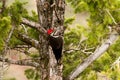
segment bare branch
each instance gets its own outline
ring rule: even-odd
[[[13,25],[10,32],[9,33],[8,37],[5,42],[5,46],[3,52],[3,56],[5,56],[8,46],[10,39],[12,35],[15,28],[14,24],[11,25]]]
[[[93,52],[92,51],[88,51],[82,50],[83,53],[88,54],[92,54]]]
[[[38,49],[39,47],[39,41],[38,41],[27,36],[28,35],[17,33],[19,34],[15,35],[16,37],[27,44],[28,44]]]
[[[96,49],[94,53],[89,56],[89,57],[85,59],[85,61],[81,64],[70,74],[68,78],[70,79],[68,80],[72,80],[85,70],[90,64],[103,54],[104,54],[104,53],[110,46],[110,44],[111,46],[113,42],[114,43],[118,37],[119,36],[116,32],[112,32],[114,33],[111,33],[109,37],[100,47]]]
[[[86,54],[92,54],[94,52],[90,51],[95,49],[95,47],[88,48],[87,44],[86,44],[83,50],[80,51]]]
[[[71,53],[76,51],[80,51],[80,49],[70,49],[68,50],[63,50],[63,53]]]
[[[25,34],[28,34],[28,32],[25,26],[26,25],[21,24],[21,25],[23,28],[25,32]]]
[[[79,49],[75,49],[63,50],[63,53],[71,53],[76,51],[80,51],[86,54],[90,54],[94,52],[88,50],[93,50],[95,48],[82,49],[84,50],[77,48]]]
[[[18,60],[19,61],[11,60],[6,59],[8,58],[4,59],[0,57],[0,61],[4,61],[11,64],[21,65],[26,66],[38,67],[40,65],[38,63],[34,62],[33,61],[29,59],[28,61],[28,59]]]
[[[94,47],[88,48],[87,44],[85,45],[84,46],[84,47],[79,44],[82,44],[82,42],[79,42],[78,46],[76,47],[78,48],[66,50],[63,50],[63,53],[71,53],[77,51],[81,51],[82,53],[89,54],[94,53],[92,51],[96,48]]]
[[[42,33],[45,35],[48,35],[46,34],[47,32],[40,24],[29,20],[25,18],[22,18],[22,24],[24,24],[32,28],[33,28]]]

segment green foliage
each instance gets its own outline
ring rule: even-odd
[[[120,16],[119,12],[120,13],[118,10],[120,8],[119,3],[120,5],[120,1],[118,0],[79,0],[73,1],[75,0],[70,1],[72,0],[66,0],[71,3],[75,10],[75,12],[79,13],[77,12],[88,11],[90,14],[90,21],[92,21],[92,22],[95,26],[96,21],[98,23],[96,24],[101,23],[105,25],[113,23],[110,17],[109,15],[108,17],[108,15],[105,10],[105,9],[109,9],[112,14],[117,21],[119,21],[120,19],[119,14]]]
[[[75,10],[75,13],[86,12],[90,14],[89,19],[87,19],[88,25],[90,27],[85,28],[81,26],[78,25],[76,29],[76,27],[72,28],[67,28],[68,31],[65,32],[65,38],[64,36],[65,44],[65,49],[77,48],[79,42],[83,37],[83,36],[88,40],[82,41],[80,45],[82,50],[86,44],[89,47],[96,47],[106,40],[108,38],[109,32],[108,28],[106,27],[110,24],[113,24],[113,22],[111,18],[106,11],[107,8],[115,19],[117,23],[118,22],[120,21],[120,10],[119,12],[120,6],[120,0],[67,0],[68,4],[69,2]],[[115,71],[112,71],[111,69],[111,65],[120,55],[120,39],[118,39],[118,41],[114,44],[99,58],[89,67],[81,74],[80,75],[76,80],[97,80],[98,76],[97,73],[102,73],[102,72],[106,73],[102,75],[108,75],[105,77],[107,77],[113,80],[119,80],[120,78],[118,77],[119,75],[118,71],[115,68]],[[64,70],[64,75],[67,76],[72,70],[73,69],[87,57],[88,55],[83,54],[81,51],[75,51],[67,55],[65,52],[65,55],[64,60],[67,62],[64,62],[65,67]],[[95,50],[89,50],[93,52]],[[74,66],[70,66],[71,64],[76,66]]]
[[[119,48],[120,44],[120,38],[116,41],[117,42],[113,44],[108,51],[107,51],[114,61],[115,60],[120,56],[120,46]]]
[[[37,36],[39,36],[39,32],[34,29],[30,28],[28,30],[28,34],[30,37],[36,39],[37,41],[39,37]]]
[[[88,73],[89,74],[83,77],[82,78],[82,79],[87,80],[97,80],[97,76],[95,71],[91,71]],[[79,79],[80,78],[76,79],[79,80]],[[87,77],[86,78],[86,76],[87,76]]]
[[[13,24],[16,25],[16,28],[13,34],[14,34],[10,40],[10,44],[8,44],[12,47],[13,47],[19,44],[20,46],[20,44],[24,44],[23,42],[15,38],[17,37],[13,36],[17,33],[15,32],[19,32],[24,34],[25,32],[23,28],[20,24],[21,24],[21,18],[22,18],[24,17],[33,21],[37,21],[38,20],[37,16],[38,17],[36,13],[33,11],[32,10],[32,14],[33,15],[29,16],[26,8],[25,9],[25,5],[28,3],[24,1],[15,0],[8,8],[7,6],[3,14],[0,14],[0,24],[1,22],[0,27],[0,32],[1,30],[0,35],[0,44],[1,42],[0,46],[0,50],[2,50],[4,45],[5,40],[8,34],[8,31],[6,31],[10,29],[6,29],[7,27],[12,25],[13,27]],[[28,31],[28,35],[33,38],[38,39],[38,32],[36,30],[29,28],[26,26],[25,26]],[[9,21],[6,21],[5,18],[8,19],[8,15],[9,17]]]
[[[77,66],[78,66],[78,64],[82,61],[80,57],[81,57],[81,53],[80,55],[79,52],[75,52],[77,53],[73,53],[64,55],[64,62],[63,60],[64,64],[64,68],[63,73],[64,75],[63,76],[65,77],[70,74],[71,71]],[[72,65],[72,66],[71,67],[71,65]]]
[[[20,24],[21,18],[22,17],[26,16],[27,14],[28,16],[28,13],[26,9],[25,9],[23,5],[27,4],[25,3],[27,2],[23,3],[19,2],[19,0],[15,0],[15,1],[9,8],[9,12],[11,16],[12,21],[14,21],[14,23],[19,24]]]
[[[94,62],[94,65],[97,65],[95,66],[93,66],[93,70],[100,72],[101,71],[106,71],[111,67],[110,64],[112,64],[112,58],[107,52],[105,53]]]
[[[26,71],[25,69],[25,74],[28,79],[29,80],[40,80],[40,76],[37,70],[31,69],[27,69]]]
[[[15,38],[17,37],[13,36],[12,36],[10,40],[10,42],[9,46],[11,47],[15,47],[17,45],[22,45],[23,43],[23,42]]]
[[[82,45],[80,44],[79,43],[81,39],[81,34],[86,35],[87,35],[87,29],[82,26],[78,25],[76,27],[72,28],[67,28],[67,29],[64,36],[64,42],[65,40],[64,44],[66,44],[64,46],[65,50],[73,50],[71,49],[75,50],[73,49],[80,48],[78,46]],[[76,51],[68,53],[64,53],[64,60],[63,58],[64,62],[63,60],[64,64],[64,72],[63,70],[64,77],[65,77],[70,74],[71,71],[77,66],[78,66],[78,64],[82,62],[85,57],[87,57],[87,55],[80,52],[82,51],[79,50],[77,51]]]
[[[38,16],[36,12],[34,11],[33,10],[31,15],[26,15],[25,18],[29,19],[27,20],[31,20],[37,22],[38,22]]]
[[[34,21],[38,20],[37,19],[37,15],[33,10],[32,12],[32,16],[29,16],[27,10],[24,5],[28,4],[26,3],[28,2],[24,2],[17,0],[15,0],[15,2],[11,4],[8,8],[8,13],[10,13],[12,24],[13,22],[16,26],[17,24],[17,27],[15,31],[14,30],[14,34],[18,34],[15,32],[19,32],[24,34],[25,32],[22,26],[20,26],[21,22],[21,18],[24,17]],[[29,36],[36,39],[38,36],[37,37],[38,33],[36,30],[29,28],[27,26],[23,26],[27,29],[28,33],[28,35],[31,35]],[[15,38],[17,37],[13,36],[12,37],[10,40],[10,44],[11,42],[10,46],[13,47],[17,45],[23,44],[23,42]]]
[[[119,80],[120,78],[120,73],[119,72],[120,70],[118,69],[115,70],[111,72],[113,73],[109,73],[111,74],[109,75],[112,80]]]
[[[11,21],[9,16],[5,17],[1,17],[0,20],[0,52],[4,47],[5,41],[7,38],[9,32],[11,28]]]
[[[64,22],[65,25],[72,24],[75,19],[76,18],[72,17],[70,18],[66,18]]]
[[[67,36],[63,39],[65,39],[65,43],[66,45],[69,44],[73,44],[71,43],[78,44],[81,37],[80,38],[80,33],[77,31],[79,30],[71,29],[72,30],[64,35]]]

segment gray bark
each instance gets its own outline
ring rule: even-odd
[[[27,60],[28,59],[20,60],[16,60],[18,61],[7,59],[9,58],[4,58],[0,57],[0,61],[4,61],[4,63],[14,64],[23,66],[27,66],[38,67],[40,65],[37,63],[32,61],[31,59]]]
[[[61,30],[62,31],[64,19],[65,2],[64,0],[36,0],[37,4],[38,15],[39,23],[43,28],[47,30],[48,29],[53,27],[56,28],[54,27],[59,28],[55,30],[58,30],[58,34]],[[47,37],[43,37],[43,36],[41,33],[39,36],[40,47],[39,51],[41,59],[40,58],[40,63],[41,67],[40,65],[41,80],[62,80],[62,65],[57,65],[56,60],[53,54],[53,52],[51,48],[48,43]]]

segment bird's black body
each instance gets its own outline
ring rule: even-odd
[[[63,40],[62,36],[56,36],[58,37],[49,35],[49,41],[50,45],[52,48],[54,54],[57,61],[57,63],[58,63],[62,56],[62,52],[63,44]]]

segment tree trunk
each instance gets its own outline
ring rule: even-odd
[[[36,0],[38,13],[39,22],[41,26],[47,30],[48,28],[55,27],[58,29],[58,33],[62,32],[63,30],[64,15],[65,5],[65,1],[63,0]],[[40,47],[39,51],[40,55],[40,66],[41,80],[62,80],[62,66],[63,68],[62,64],[60,65],[57,64],[55,57],[47,39],[47,36],[43,36],[40,32],[39,37],[39,41]]]

